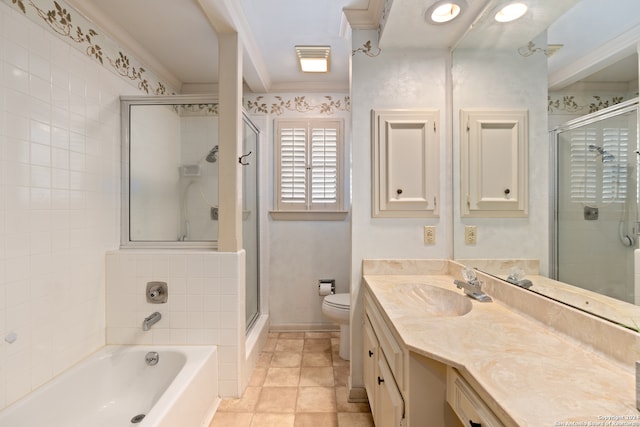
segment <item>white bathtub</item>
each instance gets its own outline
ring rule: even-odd
[[[107,346],[100,350],[0,413],[0,427],[32,427],[36,426],[59,427],[104,427],[127,426],[156,427],[193,427],[208,426],[219,403],[218,390],[217,354],[215,346],[188,346],[182,347],[160,346]],[[158,352],[160,361],[154,366],[146,365],[145,356],[150,351]],[[146,415],[141,421],[135,423],[131,421],[138,414]]]

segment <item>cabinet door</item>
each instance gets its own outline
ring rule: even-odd
[[[518,110],[498,111],[485,111],[461,110],[461,167],[460,171],[461,187],[461,212],[463,217],[526,217],[528,209],[528,143],[527,112]]]
[[[378,364],[378,375],[376,379],[377,389],[376,415],[374,417],[376,427],[400,427],[404,413],[404,403],[384,356],[380,353]]]
[[[378,343],[367,315],[365,315],[363,341],[363,378],[372,414],[375,418],[375,411],[376,405],[375,398],[375,394],[377,383],[377,377],[376,366],[378,354]]]
[[[410,217],[438,217],[439,173],[439,146],[440,142],[439,129],[439,110],[372,110],[372,131],[373,145],[372,170],[373,174],[372,215],[376,217],[393,217],[397,218]]]

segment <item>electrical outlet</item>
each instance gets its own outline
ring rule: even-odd
[[[475,245],[477,242],[477,230],[476,226],[465,226],[465,244],[470,245]]]
[[[434,245],[436,240],[436,230],[435,226],[424,226],[424,243],[428,245]]]

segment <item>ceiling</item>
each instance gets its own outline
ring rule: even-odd
[[[349,86],[349,67],[351,55],[350,28],[375,30],[379,25],[379,48],[436,49],[467,48],[516,48],[524,46],[576,3],[584,4],[595,0],[527,0],[531,11],[516,23],[496,25],[491,18],[497,6],[506,0],[466,0],[468,7],[454,23],[434,25],[425,22],[423,12],[437,0],[140,0],[67,0],[71,4],[162,78],[182,93],[215,90],[218,79],[217,34],[231,30],[236,30],[245,49],[243,64],[246,85],[252,92],[305,91],[346,91]],[[300,44],[331,45],[331,72],[327,74],[307,74],[299,71],[293,47]],[[615,2],[639,2],[635,0],[611,0]]]

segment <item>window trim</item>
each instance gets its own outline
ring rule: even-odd
[[[274,208],[270,213],[272,218],[280,220],[344,220],[349,212],[344,209],[345,199],[345,172],[344,167],[345,163],[344,118],[286,118],[286,119],[274,119]],[[312,132],[313,128],[336,129],[336,202],[331,204],[315,203],[311,200],[312,194],[311,180],[312,142]],[[306,166],[304,203],[288,203],[282,200],[281,194],[282,174],[281,164],[282,154],[282,128],[305,128],[305,162]]]

